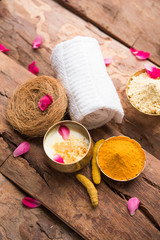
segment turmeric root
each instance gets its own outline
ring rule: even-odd
[[[102,139],[97,142],[96,143],[94,147],[94,149],[92,161],[92,178],[94,183],[96,184],[100,184],[101,180],[101,175],[100,170],[97,164],[96,157],[97,157],[97,153],[99,146],[106,140]]]
[[[76,177],[78,181],[82,183],[82,184],[86,189],[90,197],[91,202],[93,207],[96,207],[98,204],[98,194],[96,189],[94,185],[88,178],[81,174],[77,174]]]

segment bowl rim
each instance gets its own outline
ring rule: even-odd
[[[142,113],[149,116],[160,116],[160,114],[156,114],[146,113],[140,110],[135,106],[134,105],[130,100],[129,96],[128,95],[128,91],[131,80],[132,82],[132,77],[137,76],[138,76],[142,73],[143,73],[147,72],[145,68],[137,71],[133,74],[131,76],[127,82],[126,87],[126,92],[125,90],[127,98],[130,103],[135,109],[141,113]]]
[[[43,138],[43,149],[45,153],[50,160],[56,164],[63,166],[74,165],[74,164],[79,162],[86,157],[91,148],[92,143],[92,139],[90,134],[86,127],[80,123],[73,120],[63,120],[61,121],[60,121],[54,124],[50,127],[48,129],[45,134]],[[87,151],[85,155],[80,159],[74,162],[70,163],[60,163],[55,161],[49,157],[45,150],[45,141],[48,134],[51,130],[52,129],[56,127],[58,125],[65,124],[65,123],[78,125],[82,128],[84,129],[88,136],[89,142],[88,150]]]
[[[141,170],[139,174],[134,177],[130,179],[124,180],[115,179],[111,177],[104,173],[100,166],[99,167],[98,158],[98,152],[102,145],[108,140],[113,138],[118,137],[120,136],[129,138],[135,141],[140,145],[137,141],[127,136],[121,135],[117,136],[113,136],[106,139],[99,147],[97,152],[96,161],[99,168],[102,173],[107,177],[112,180],[119,182],[126,182],[136,179],[144,170],[146,166],[146,156],[145,152],[143,148],[142,149],[144,152],[145,156],[145,160],[143,169]]]

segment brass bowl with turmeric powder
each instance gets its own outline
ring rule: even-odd
[[[98,150],[97,157],[97,163],[99,167],[103,174],[110,178],[110,179],[118,181],[127,181],[132,180],[139,176],[140,174],[143,170],[145,166],[145,154],[143,149],[142,149],[140,144],[134,140],[128,137],[124,136],[119,136],[115,137],[112,137],[108,139],[103,143],[101,145]]]

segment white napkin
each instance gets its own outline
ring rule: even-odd
[[[94,129],[103,125],[112,119],[114,119],[116,123],[121,123],[123,118],[124,114],[119,98],[112,81],[107,73],[100,47],[97,40],[93,38],[89,37],[85,37],[77,36],[71,40],[65,41],[55,46],[51,55],[51,64],[53,69],[66,91],[69,101],[69,111],[71,119],[79,122],[86,126],[86,128],[90,129]]]

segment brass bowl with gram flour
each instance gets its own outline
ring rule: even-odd
[[[84,167],[88,164],[92,157],[93,151],[93,143],[90,135],[87,129],[81,124],[77,122],[69,120],[65,120],[57,123],[50,127],[46,133],[43,140],[43,145],[44,151],[46,155],[46,159],[49,165],[56,170],[63,172],[69,173],[78,171]]]
[[[142,69],[133,74],[130,78],[127,84],[126,90],[126,94],[128,99],[132,106],[140,112],[151,116],[160,116],[160,78],[154,79],[150,78],[148,73],[147,73],[146,69]]]

